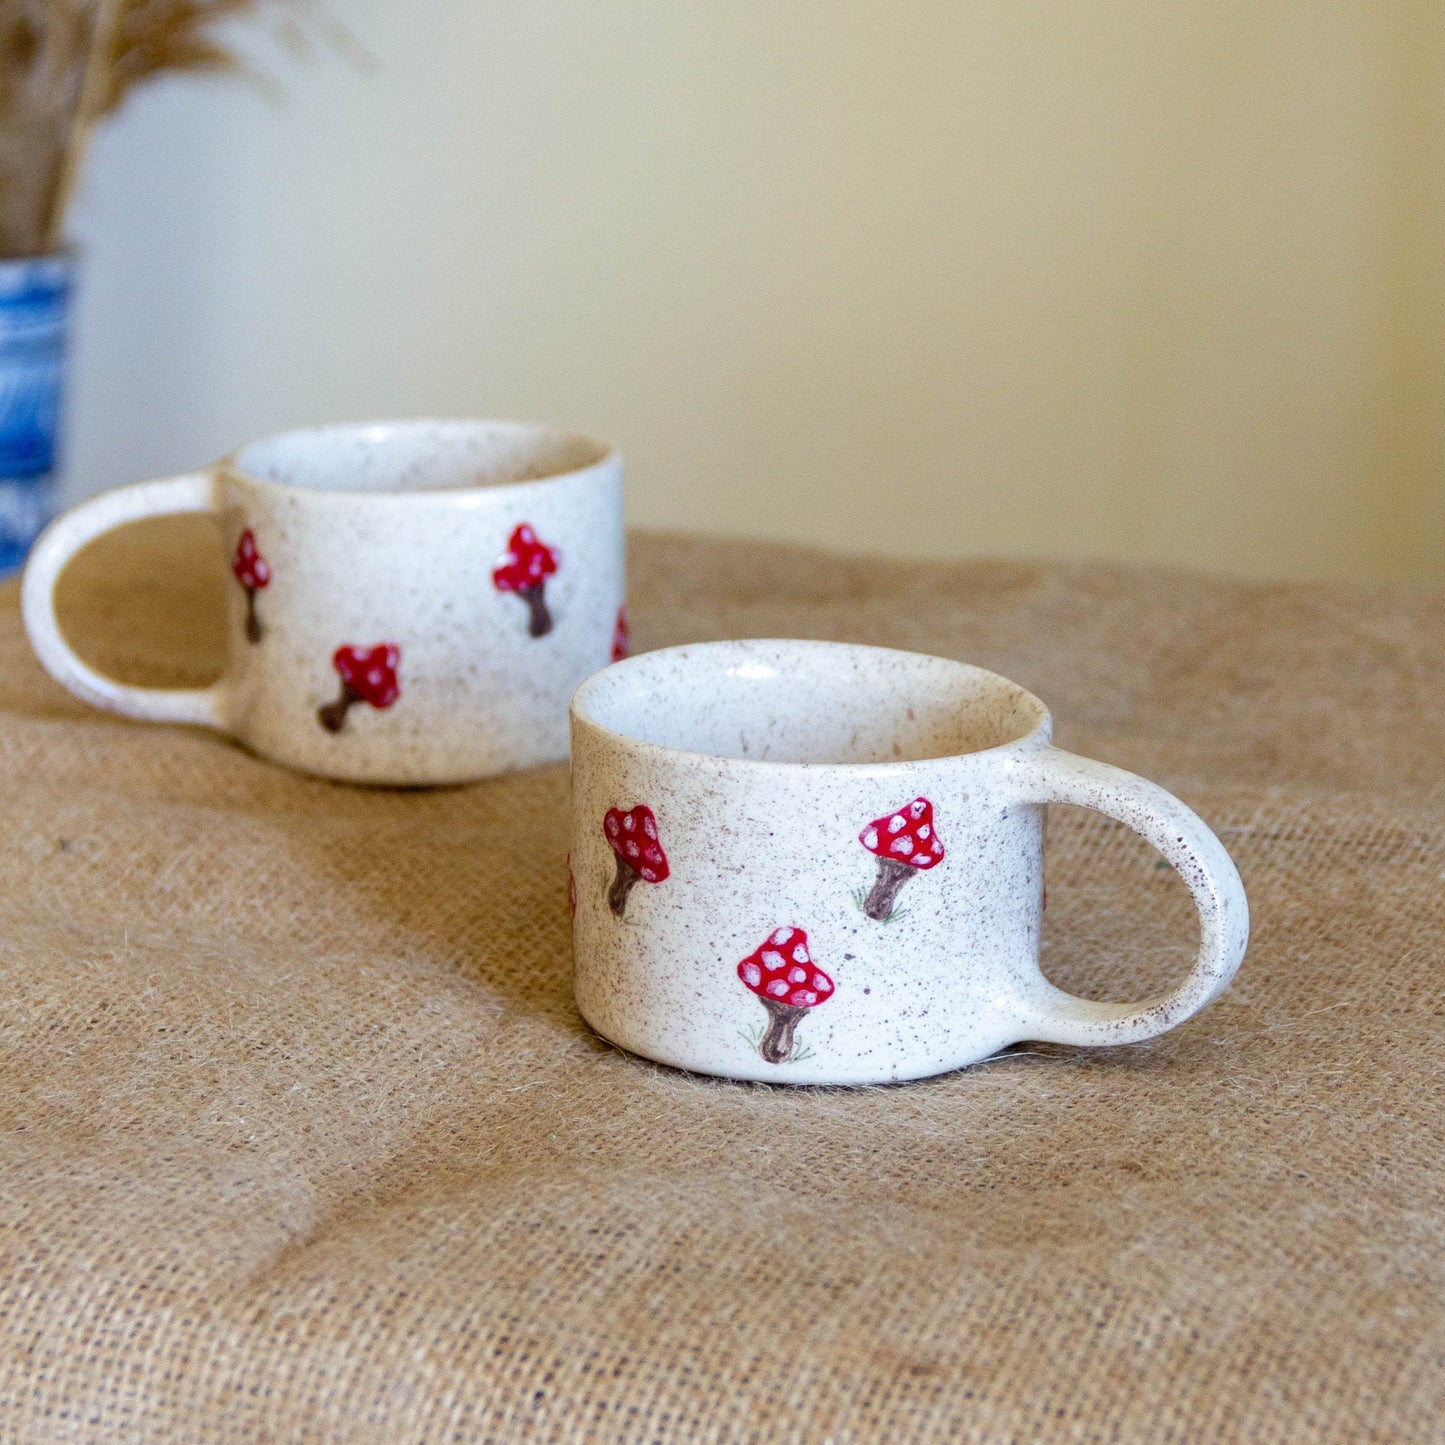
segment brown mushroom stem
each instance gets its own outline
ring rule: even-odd
[[[518,595],[524,599],[529,608],[529,632],[532,637],[539,638],[550,632],[554,623],[545,600],[543,583],[539,583],[518,589]]]
[[[892,913],[898,893],[914,870],[910,865],[893,858],[881,857],[879,861],[878,876],[863,905],[863,911],[868,917],[881,922],[887,921]]]
[[[336,700],[319,708],[317,716],[322,726],[330,732],[337,733],[342,729],[351,706],[361,700],[361,695],[348,684],[343,682],[340,695]]]
[[[781,1064],[788,1061],[793,1049],[793,1035],[798,1022],[807,1012],[806,1008],[786,1004],[761,994],[760,1000],[770,1015],[770,1022],[759,1046],[763,1060],[773,1064]]]
[[[632,887],[639,881],[640,875],[619,853],[616,857],[616,874],[608,892],[608,901],[613,913],[620,919],[624,916],[627,900]]]
[[[256,599],[257,589],[252,587],[246,587],[247,601],[247,614],[245,628],[246,636],[251,643],[258,643],[262,640],[263,629],[256,611]]]

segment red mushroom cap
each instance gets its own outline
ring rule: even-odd
[[[627,608],[625,602],[618,610],[611,647],[611,661],[616,662],[626,659],[630,654],[630,630]]]
[[[269,585],[272,574],[270,565],[258,550],[253,532],[247,528],[240,536],[232,565],[233,573],[242,586],[254,590],[262,589]]]
[[[530,524],[522,523],[515,528],[509,539],[507,552],[500,558],[493,572],[494,586],[500,591],[518,591],[538,585],[558,570],[558,555],[556,550],[541,542]]]
[[[609,808],[604,818],[604,831],[614,852],[636,871],[644,882],[657,883],[669,877],[670,868],[661,844],[655,818],[649,806],[639,804],[629,811]]]
[[[395,644],[381,643],[368,649],[347,645],[338,648],[333,657],[333,664],[344,684],[372,707],[384,709],[396,702],[400,694],[397,670],[400,660],[400,650]]]
[[[782,927],[777,930],[756,950],[741,961],[737,967],[738,976],[748,989],[756,995],[795,1007],[810,1008],[826,1001],[835,989],[831,978],[813,962],[807,944],[807,933],[801,928]]]
[[[890,858],[922,870],[931,868],[944,859],[945,851],[934,827],[933,808],[930,800],[920,797],[898,811],[873,821],[860,833],[859,840],[869,851],[880,857]]]

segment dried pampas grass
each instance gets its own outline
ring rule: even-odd
[[[248,68],[228,43],[222,28],[232,21],[256,22],[289,46],[305,45],[319,17],[309,0],[0,0],[0,254],[11,257],[43,254],[62,242],[65,213],[94,123],[117,107],[133,88],[158,75],[178,71],[222,71]]]

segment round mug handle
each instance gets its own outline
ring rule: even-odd
[[[1138,1003],[1116,1003],[1087,1000],[1054,987],[1040,973],[1030,993],[1029,1039],[1070,1045],[1103,1046],[1136,1042],[1159,1035],[1185,1021],[1217,997],[1231,981],[1245,953],[1249,929],[1247,900],[1238,871],[1217,837],[1191,809],[1161,787],[1125,770],[1049,747],[1020,765],[1020,780],[1027,801],[1069,803],[1095,809],[1133,829],[1151,843],[1179,873],[1193,897],[1201,922],[1201,945],[1190,975],[1176,988]]]
[[[83,663],[63,637],[56,615],[54,593],[59,577],[76,553],[97,537],[122,525],[154,515],[216,511],[216,481],[209,471],[142,483],[107,491],[75,507],[54,521],[36,542],[25,568],[21,593],[22,616],[32,647],[49,674],[78,698],[99,708],[147,721],[195,724],[224,729],[223,683],[202,689],[171,689],[124,685]]]

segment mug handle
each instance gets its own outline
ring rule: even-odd
[[[1157,784],[1118,768],[1049,746],[1019,767],[1026,800],[1035,803],[1061,802],[1092,808],[1130,827],[1152,844],[1179,873],[1195,901],[1201,924],[1201,945],[1190,974],[1177,988],[1134,1004],[1088,1000],[1060,990],[1039,974],[1029,995],[1035,1009],[1026,1038],[1069,1045],[1106,1046],[1147,1040],[1179,1025],[1217,997],[1231,981],[1245,953],[1249,929],[1247,900],[1237,868],[1216,836],[1192,810]]]
[[[166,689],[123,684],[91,668],[78,657],[62,635],[56,615],[54,594],[60,575],[78,551],[100,535],[131,522],[155,515],[211,512],[217,508],[216,480],[211,472],[199,473],[125,486],[100,494],[65,513],[47,528],[33,548],[24,572],[21,594],[22,617],[33,648],[48,673],[75,696],[96,707],[145,721],[197,724],[224,730],[223,682],[204,689]]]

